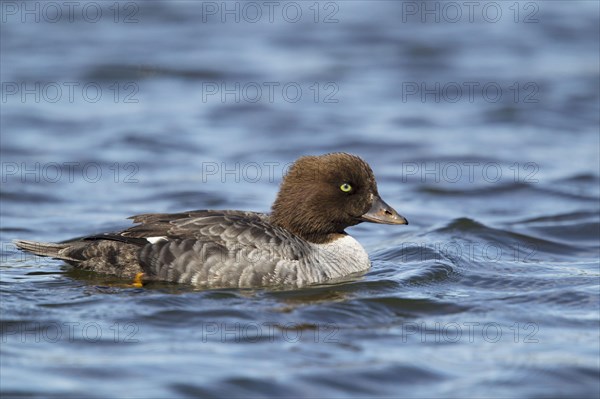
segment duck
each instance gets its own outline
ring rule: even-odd
[[[283,178],[270,213],[233,210],[198,210],[176,213],[158,213],[142,214],[130,217],[135,225],[122,231],[101,233],[55,243],[15,240],[15,244],[19,249],[41,256],[55,258],[77,268],[133,280],[136,287],[151,281],[162,281],[187,284],[203,288],[253,288],[275,286],[302,287],[315,284],[322,284],[366,272],[372,264],[363,246],[344,230],[349,227],[365,222],[394,225],[405,225],[409,222],[380,197],[372,168],[361,158],[352,154],[338,152],[321,155],[302,156],[293,163]]]

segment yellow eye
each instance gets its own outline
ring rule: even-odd
[[[341,191],[348,193],[349,192],[352,190],[352,186],[350,185],[351,184],[345,183],[340,186]]]

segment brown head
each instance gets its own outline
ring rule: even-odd
[[[307,156],[299,158],[291,167],[283,180],[277,198],[272,207],[272,222],[311,242],[318,243],[330,242],[340,234],[345,234],[344,229],[364,221],[388,224],[408,224],[407,220],[399,214],[379,197],[375,178],[369,165],[359,157],[345,153],[332,153],[319,156]]]

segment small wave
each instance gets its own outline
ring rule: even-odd
[[[515,222],[512,225],[529,233],[533,233],[549,239],[557,239],[575,245],[583,250],[584,248],[594,250],[593,254],[597,254],[598,243],[600,240],[600,215],[596,212],[584,211],[565,213],[526,219]]]
[[[111,64],[96,66],[87,73],[85,77],[93,81],[114,81],[139,80],[143,79],[171,77],[198,80],[221,80],[225,79],[229,76],[218,70],[202,69],[176,69],[164,66],[149,67],[144,65]]]
[[[2,191],[0,194],[0,200],[3,201],[23,203],[33,203],[37,204],[42,203],[56,203],[63,202],[63,200],[55,196],[50,195],[45,193],[23,192],[12,192]]]
[[[579,290],[567,289],[563,289],[559,291],[537,292],[511,296],[500,299],[509,303],[518,304],[525,303],[530,304],[535,303],[549,305],[566,310],[569,309],[573,310],[582,309],[598,308],[600,306],[600,302],[597,293],[584,292]]]
[[[531,185],[524,183],[510,183],[508,184],[490,185],[485,187],[472,189],[453,189],[441,188],[437,186],[422,186],[418,188],[419,192],[426,194],[444,196],[484,196],[495,195],[501,193],[507,193],[519,191],[524,189],[531,188]]]
[[[453,220],[445,226],[436,229],[427,233],[433,235],[440,235],[448,237],[454,240],[471,241],[493,246],[501,249],[512,250],[515,255],[520,254],[513,251],[529,251],[531,255],[542,252],[558,255],[565,256],[574,254],[578,252],[578,248],[567,244],[504,229],[489,227],[471,218],[458,218]]]
[[[366,298],[359,300],[363,303],[371,307],[383,307],[387,310],[394,312],[397,316],[410,317],[416,317],[422,315],[443,315],[460,313],[468,310],[468,307],[458,305],[454,303],[422,298],[405,298],[393,296],[379,296],[381,297]]]
[[[600,218],[598,212],[579,211],[575,212],[563,213],[524,219],[513,223],[514,224],[540,224],[551,223],[553,224],[562,222],[566,222],[583,221],[591,219],[596,219]]]
[[[587,183],[596,183],[600,182],[600,177],[597,175],[590,173],[580,173],[582,174],[577,174],[558,180],[562,182]]]
[[[146,132],[140,132],[130,131],[120,136],[118,139],[112,138],[104,141],[101,146],[105,148],[120,150],[126,148],[136,151],[146,151],[154,153],[163,153],[164,151],[177,152],[184,152],[196,154],[202,153],[202,150],[197,143],[185,139],[185,136],[180,135],[177,140],[169,140],[162,132],[154,134]],[[145,163],[147,167],[153,166],[153,162],[146,162],[137,160],[136,164]]]
[[[369,364],[362,367],[358,366],[337,368],[328,373],[310,374],[302,378],[308,385],[319,387],[319,393],[328,392],[330,394],[318,395],[324,397],[339,397],[341,392],[352,397],[361,396],[367,397],[371,396],[398,397],[398,385],[405,384],[414,388],[415,385],[438,382],[445,379],[444,375],[425,368],[409,364],[397,364],[384,366]]]
[[[454,273],[456,273],[452,265],[438,261],[428,261],[418,264],[419,268],[409,273],[403,273],[409,275],[402,278],[405,285],[416,286],[422,286],[440,283],[450,281]]]

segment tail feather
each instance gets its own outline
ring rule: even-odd
[[[81,269],[128,278],[144,272],[137,258],[141,247],[136,243],[123,242],[111,239],[96,239],[88,240],[84,237],[83,239],[77,239],[59,243],[50,243],[21,240],[15,240],[14,244],[20,249],[41,256],[50,257],[62,260],[71,265]]]
[[[14,243],[19,249],[30,252],[37,255],[55,258],[65,260],[77,261],[77,259],[72,258],[66,254],[64,250],[70,247],[71,245],[67,243],[49,243],[39,242],[24,240],[13,240]]]

